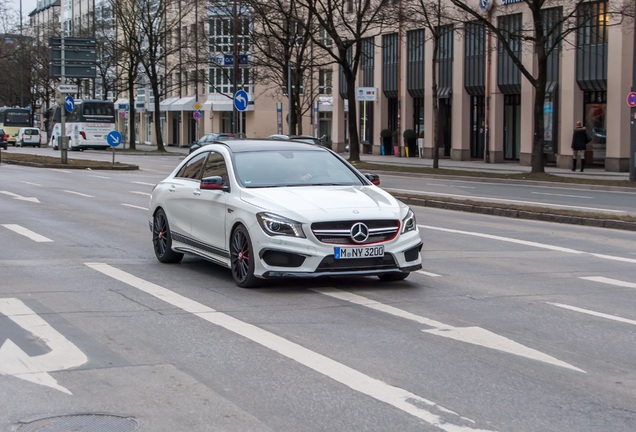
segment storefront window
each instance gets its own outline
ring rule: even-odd
[[[585,102],[585,125],[588,134],[592,140],[587,150],[592,152],[592,158],[594,163],[601,164],[605,164],[606,148],[606,92],[602,91],[585,92],[584,98]]]

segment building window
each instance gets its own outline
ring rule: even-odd
[[[321,69],[319,72],[319,84],[318,86],[319,94],[324,95],[332,95],[332,87],[333,71],[329,69]]]

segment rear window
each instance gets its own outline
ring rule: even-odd
[[[28,129],[24,131],[25,135],[39,135],[39,130],[37,129]]]

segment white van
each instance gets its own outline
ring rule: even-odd
[[[24,127],[19,129],[18,133],[16,135],[16,147],[22,147],[26,146],[41,147],[41,136],[39,128],[29,127]]]

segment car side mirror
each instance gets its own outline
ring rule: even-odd
[[[201,179],[200,189],[205,190],[222,190],[226,191],[230,189],[228,186],[224,184],[223,178],[220,176],[213,176],[209,177]]]
[[[373,184],[377,186],[380,185],[380,179],[379,175],[370,173],[364,173],[364,176]]]

